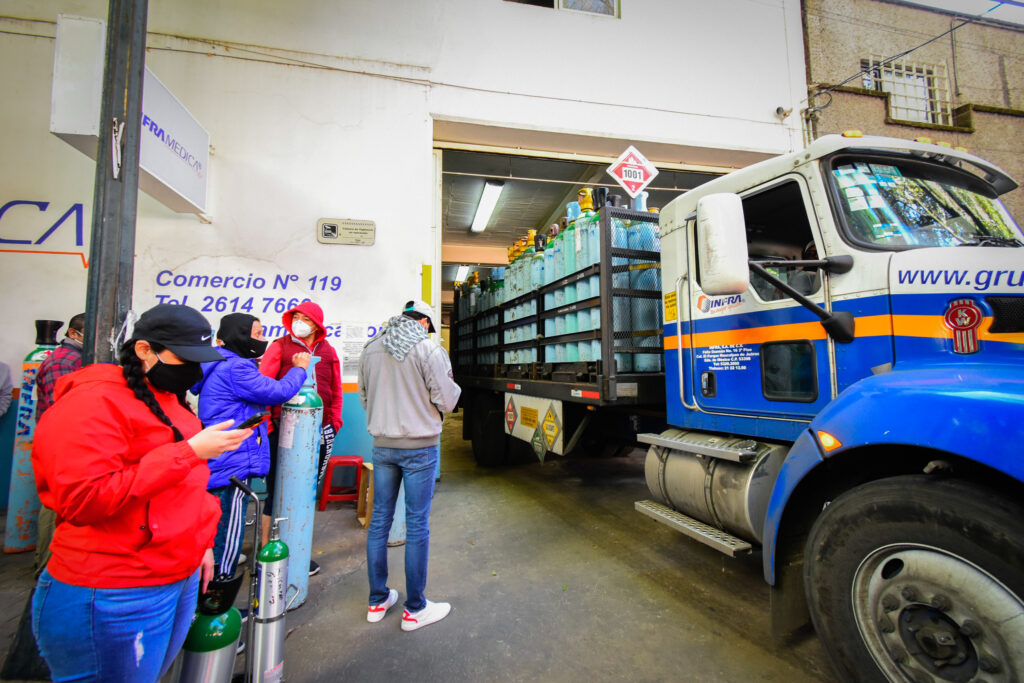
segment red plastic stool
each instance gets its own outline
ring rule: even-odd
[[[333,456],[329,458],[325,473],[324,483],[318,507],[320,511],[325,510],[327,503],[337,501],[357,501],[362,471],[363,458],[356,455],[343,455]],[[335,467],[355,467],[355,486],[342,486],[336,487],[332,486],[333,475]]]

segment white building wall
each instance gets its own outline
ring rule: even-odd
[[[211,324],[250,296],[265,325],[279,322],[276,300],[309,297],[323,305],[329,323],[378,323],[421,292],[420,267],[436,258],[432,124],[434,118],[622,139],[774,153],[787,152],[799,137],[799,125],[790,118],[785,126],[773,115],[776,107],[794,108],[805,90],[798,0],[636,0],[625,3],[621,20],[550,10],[496,0],[310,0],[284,3],[277,0],[150,0],[148,66],[209,131],[212,147],[208,187],[210,224],[171,211],[146,195],[139,196],[134,307],[140,312],[168,295],[200,308],[212,296]],[[12,201],[50,202],[46,210],[19,204],[0,217],[0,275],[6,296],[0,302],[0,359],[16,368],[32,344],[34,318],[66,319],[84,309],[85,274],[81,254],[88,255],[94,166],[91,160],[47,132],[56,16],[59,12],[106,18],[106,2],[75,0],[5,0],[0,19],[0,93],[0,138],[7,162],[0,169],[0,207]],[[378,223],[375,246],[322,246],[315,241],[315,224],[321,217],[371,219]],[[265,277],[265,289],[159,287],[157,277],[169,271],[175,275],[221,275]],[[74,204],[82,204],[85,237],[77,244],[71,219],[41,244],[13,244],[14,239],[34,242]],[[338,292],[310,288],[308,279],[341,276]],[[275,279],[295,275],[286,289],[272,289]],[[224,297],[227,311],[216,311],[217,298]]]

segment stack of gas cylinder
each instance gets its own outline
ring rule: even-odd
[[[478,320],[477,330],[497,329],[499,321],[497,307],[601,262],[600,223],[592,188],[584,188],[579,192],[578,201],[567,203],[565,217],[551,227],[546,235],[531,229],[508,249],[509,266],[492,269],[490,277],[482,282],[476,271],[464,283],[455,283],[459,292],[457,313],[460,320],[486,312],[488,320]],[[516,325],[516,321],[538,314],[536,297],[528,297],[506,309],[501,342],[511,344],[601,329],[601,305],[589,305],[570,312]],[[497,344],[497,332],[482,334],[477,340],[477,363],[577,362],[601,359],[600,339],[546,344],[541,358],[536,347],[504,350],[499,361],[497,351],[487,351],[486,347]],[[659,300],[615,296],[612,300],[614,329],[617,334],[616,345],[637,347],[660,342],[661,308]],[[610,245],[614,248],[660,253],[657,218],[654,214],[649,221],[627,220],[613,217],[610,222]],[[660,291],[660,268],[657,260],[612,258],[612,288]],[[570,304],[600,297],[600,277],[596,270],[592,274],[545,292],[542,309],[549,311]],[[653,353],[615,353],[618,372],[661,370],[661,352]],[[645,191],[634,200],[631,209],[647,212]],[[608,205],[620,206],[620,196],[612,195],[605,200]],[[605,198],[603,188],[599,201]]]

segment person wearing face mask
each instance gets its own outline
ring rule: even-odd
[[[65,337],[57,348],[50,352],[37,369],[36,380],[36,421],[54,402],[54,390],[57,380],[64,376],[80,369],[82,365],[82,355],[85,314],[81,312],[70,319]],[[49,545],[54,531],[55,519],[54,512],[44,505],[40,508],[37,525],[38,533],[35,551],[35,565],[37,573],[41,571],[49,557]]]
[[[282,315],[283,326],[290,333],[275,340],[269,346],[260,363],[260,373],[279,380],[288,370],[287,360],[296,352],[309,352],[320,359],[315,366],[316,389],[323,403],[318,484],[323,477],[327,459],[330,455],[334,438],[342,426],[342,392],[340,360],[335,350],[327,340],[327,332],[323,324],[324,316],[320,306],[307,300]],[[274,468],[276,463],[276,431],[271,434],[273,455],[270,474],[267,479],[267,496],[262,519],[263,544],[269,539],[270,519],[272,511]],[[319,572],[319,565],[311,560],[309,574],[313,575]],[[280,408],[275,406],[273,410],[275,426],[280,416]]]
[[[48,563],[39,578],[32,602],[32,631],[55,680],[156,682],[168,669],[187,635],[201,587],[204,591],[213,573],[213,541],[220,512],[217,500],[206,492],[209,473],[206,461],[237,448],[254,432],[250,429],[230,429],[230,420],[204,429],[184,400],[185,391],[202,377],[201,362],[222,359],[212,344],[213,331],[201,313],[187,306],[160,304],[143,313],[119,353],[120,365],[102,363],[90,365],[57,381],[54,404],[42,415],[34,435],[32,462],[41,502],[55,511],[57,522]]]
[[[279,381],[259,373],[256,359],[263,355],[268,345],[261,322],[255,317],[244,313],[233,313],[222,317],[217,336],[217,343],[225,361],[203,364],[203,379],[191,389],[199,397],[198,412],[203,425],[209,425],[232,419],[237,424],[265,410],[267,405],[280,405],[296,394],[305,380],[310,358],[308,351],[292,354],[289,367]],[[270,452],[267,423],[263,422],[256,427],[253,435],[244,441],[238,449],[225,453],[210,463],[209,492],[219,499],[222,512],[214,544],[214,555],[218,579],[225,580],[234,576],[242,543],[248,497],[230,482],[230,476],[236,476],[242,480],[267,475],[270,465]]]

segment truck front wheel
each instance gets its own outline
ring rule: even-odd
[[[967,482],[924,475],[894,477],[862,485],[837,497],[818,517],[808,538],[805,557],[805,591],[813,623],[837,672],[850,681],[1024,681],[1024,544],[1020,524],[1024,510],[990,490]]]

